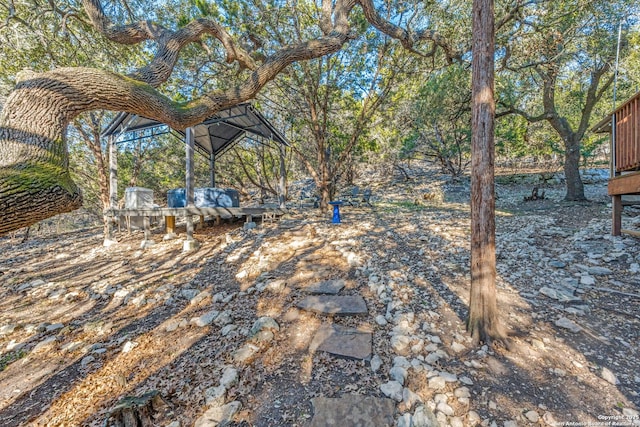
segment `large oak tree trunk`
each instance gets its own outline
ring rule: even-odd
[[[494,175],[494,131],[495,111],[494,88],[494,17],[493,0],[473,0],[473,48],[472,81],[472,164],[471,187],[471,283],[469,317],[467,323],[467,328],[476,343],[487,342],[504,339],[498,318],[496,295],[495,212]]]
[[[566,154],[565,155],[564,170],[566,182],[566,193],[565,200],[570,201],[582,201],[586,200],[584,190],[584,186],[579,173],[580,151],[580,141],[574,138],[570,138],[565,141]]]
[[[181,117],[175,113],[175,106],[173,102],[161,96],[149,85],[115,74],[93,69],[82,68],[64,69],[38,74],[25,74],[7,99],[0,115],[0,207],[2,214],[0,225],[0,235],[29,225],[57,214],[71,211],[80,207],[82,202],[81,194],[69,175],[68,167],[69,163],[66,141],[66,128],[70,121],[82,112],[100,109],[127,111],[168,120],[167,123],[180,123],[181,119],[194,120],[198,113]]]
[[[80,208],[82,200],[79,190],[70,177],[68,169],[68,157],[65,138],[66,119],[64,111],[67,104],[65,93],[61,93],[56,97],[51,95],[53,83],[43,82],[40,87],[18,86],[6,101],[0,116],[0,209],[2,216],[0,223],[0,235],[21,227],[28,226],[51,216],[51,212],[60,213]]]

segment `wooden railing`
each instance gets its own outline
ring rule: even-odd
[[[615,120],[615,131],[614,146],[615,160],[614,166],[616,172],[630,171],[637,170],[640,166],[640,92],[616,110],[614,114]]]

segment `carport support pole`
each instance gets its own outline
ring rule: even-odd
[[[183,251],[191,251],[197,249],[198,243],[193,237],[194,226],[193,221],[193,216],[188,213],[188,209],[194,207],[194,149],[195,145],[194,136],[194,129],[190,127],[186,129],[186,142],[185,146],[186,152],[186,181],[185,185],[186,193],[186,232],[187,236],[183,246]]]
[[[112,135],[108,137],[109,161],[109,209],[113,212],[111,216],[104,216],[103,220],[105,221],[106,229],[106,233],[104,241],[104,246],[109,246],[116,243],[114,231],[115,222],[117,218],[114,211],[117,207],[117,150],[114,136]]]
[[[622,195],[612,195],[612,236],[620,236],[622,231],[622,210],[623,212]]]
[[[622,214],[623,208],[622,199],[622,195],[612,195],[612,236],[620,236],[622,228]],[[616,171],[616,115],[615,112],[612,116],[611,124],[610,145],[611,160],[610,161],[610,179],[611,179],[618,175]],[[614,111],[615,109],[615,96],[614,98]]]
[[[215,154],[212,152],[210,155],[210,183],[212,188],[215,188],[216,184],[215,173]]]
[[[285,151],[285,147],[283,143],[279,143],[279,157],[280,165],[279,163],[280,168],[279,187],[279,204],[280,208],[285,209],[286,207],[286,180]]]

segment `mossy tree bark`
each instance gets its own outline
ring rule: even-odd
[[[472,76],[472,154],[471,187],[471,284],[469,313],[467,327],[476,344],[503,340],[504,336],[498,316],[496,296],[495,215],[494,174],[494,134],[495,112],[494,85],[494,9],[493,0],[473,0],[473,53]]]
[[[0,235],[63,212],[68,212],[81,206],[81,194],[69,175],[69,162],[66,141],[66,126],[79,114],[85,111],[101,109],[130,111],[142,114],[158,115],[170,119],[179,119],[176,106],[153,90],[149,85],[115,74],[93,69],[74,68],[66,69],[62,68],[51,72],[23,76],[5,102],[0,118],[0,207],[2,214],[0,225]]]

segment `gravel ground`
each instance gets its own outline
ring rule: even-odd
[[[240,222],[205,228],[195,235],[202,245],[197,252],[183,254],[181,240],[163,242],[160,229],[153,234],[156,245],[140,250],[141,234],[120,234],[118,245],[104,249],[99,229],[34,237],[25,243],[0,238],[0,425],[102,425],[122,397],[158,390],[163,404],[153,406],[154,424],[175,426],[210,425],[204,420],[217,410],[227,410],[233,426],[309,426],[315,414],[311,398],[355,394],[396,399],[395,425],[426,425],[430,418],[443,426],[494,425],[500,426],[557,425],[564,422],[638,424],[640,372],[639,241],[632,237],[610,237],[610,217],[605,182],[586,186],[590,202],[579,204],[562,201],[562,185],[544,184],[545,199],[525,203],[536,177],[500,178],[497,188],[498,301],[501,321],[509,329],[511,347],[474,347],[463,329],[469,290],[469,230],[468,185],[423,170],[411,180],[386,183],[373,180],[375,207],[343,207],[343,224],[335,225],[317,211],[295,212],[279,222],[244,231]],[[329,318],[295,308],[303,285],[329,279],[344,280],[346,295],[361,295],[367,303],[368,316]],[[308,350],[314,333],[324,321],[369,330],[373,336],[373,358],[367,361],[350,360]],[[253,329],[258,318],[271,318],[276,322],[257,335]],[[638,228],[640,217],[628,209],[624,227]]]

